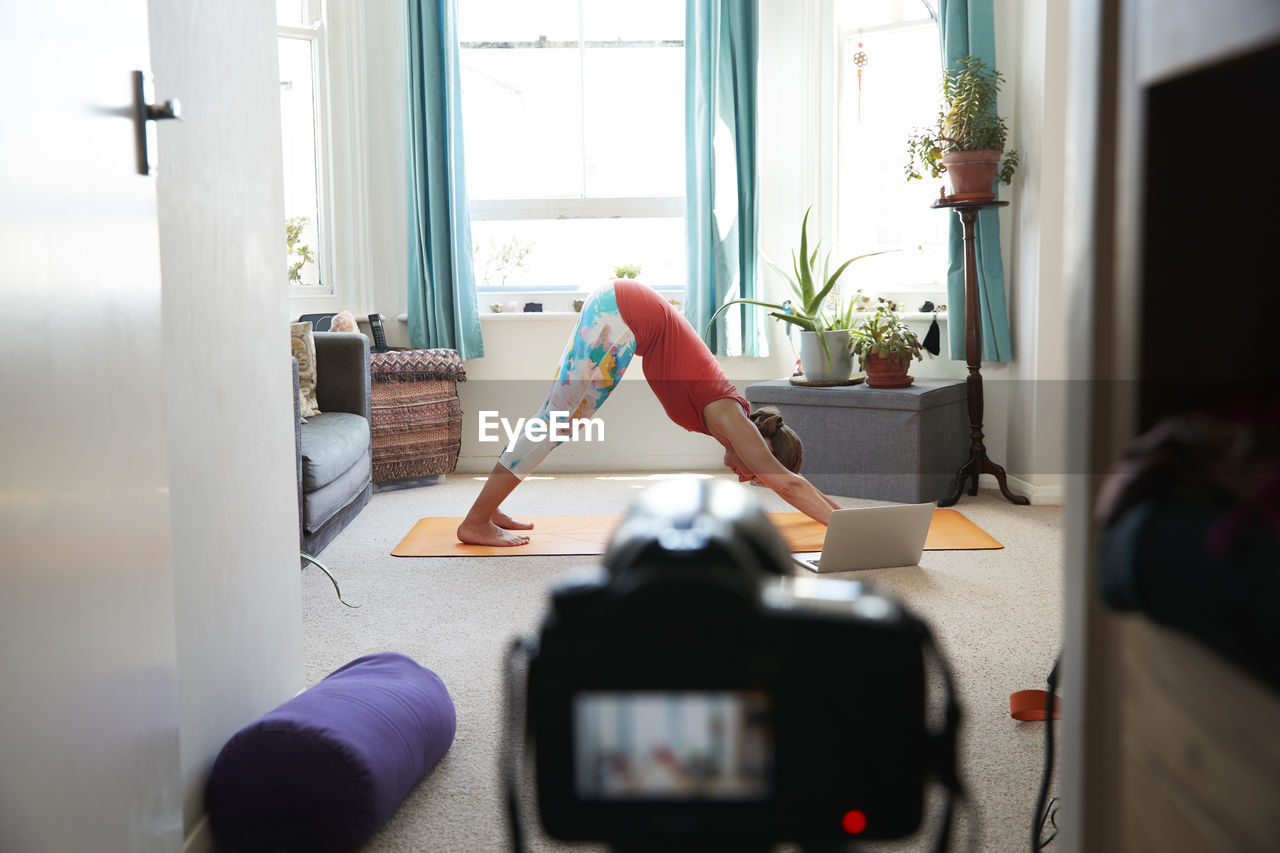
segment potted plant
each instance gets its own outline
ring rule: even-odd
[[[834,273],[830,273],[830,251],[825,257],[820,278],[817,274],[816,262],[821,240],[809,253],[806,224],[811,208],[804,214],[798,255],[793,251],[793,276],[768,260],[769,265],[788,281],[796,298],[780,304],[748,299],[729,300],[715,312],[704,330],[704,339],[708,339],[713,325],[721,313],[733,304],[751,304],[770,309],[769,316],[799,327],[801,331],[801,364],[807,379],[817,382],[847,380],[852,372],[852,361],[847,357],[848,325],[838,324],[850,314],[836,306],[834,314],[826,314],[829,299],[842,273],[856,260],[884,253],[880,251],[858,255],[843,262]]]
[[[997,97],[1003,78],[997,70],[987,68],[980,58],[966,56],[957,61],[954,69],[944,74],[942,82],[942,104],[934,126],[927,130],[918,130],[908,139],[906,173],[907,180],[923,178],[922,171],[928,171],[934,179],[945,173],[951,186],[952,198],[987,200],[994,198],[993,185],[997,176],[1006,185],[1010,184],[1019,162],[1018,153],[1014,150],[1004,153],[1007,131],[1005,121],[996,113]]]
[[[288,282],[302,284],[302,269],[306,264],[315,262],[315,258],[308,244],[301,244],[302,234],[308,223],[308,217],[302,216],[286,218],[286,239],[288,262]]]
[[[909,386],[915,379],[909,373],[911,359],[923,360],[923,347],[914,332],[902,322],[898,314],[883,300],[873,312],[863,318],[850,332],[849,351],[857,357],[867,385],[874,388],[899,388]]]

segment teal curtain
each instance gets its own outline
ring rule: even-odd
[[[460,73],[456,28],[456,0],[405,0],[407,91],[406,117],[408,205],[408,317],[411,346],[456,349],[464,360],[484,355],[474,281],[470,227],[464,165]]]
[[[983,361],[1010,361],[1012,354],[1007,314],[999,229],[998,208],[991,207],[980,210],[975,228],[975,250],[977,259]],[[971,55],[982,59],[988,68],[996,68],[993,0],[938,0],[937,13],[943,58],[946,68],[952,69],[960,58]],[[953,359],[965,360],[965,299],[963,229],[957,214],[950,212],[950,245],[947,281],[950,353]]]
[[[731,298],[763,299],[758,273],[758,192],[756,128],[759,0],[688,0],[686,10],[686,214],[689,253],[686,316],[700,335],[717,309]],[[755,306],[742,306],[721,316],[709,343],[715,354],[767,356],[768,350],[764,311]]]

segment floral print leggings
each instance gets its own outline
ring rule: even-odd
[[[550,413],[566,413],[570,424],[577,419],[591,417],[605,401],[621,379],[635,352],[636,338],[620,314],[613,286],[609,285],[594,292],[585,302],[573,334],[567,344],[548,397],[534,418],[548,424],[543,441],[530,440],[528,430],[523,430],[500,456],[499,462],[521,481],[533,471],[553,449],[568,439],[551,437]],[[561,436],[565,430],[564,415],[558,415]]]

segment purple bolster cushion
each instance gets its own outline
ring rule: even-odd
[[[402,654],[387,652],[358,658],[235,734],[218,754],[206,790],[206,805],[213,837],[220,851],[352,851],[358,849],[386,820],[412,788],[449,749],[456,731],[455,707],[440,677]]]

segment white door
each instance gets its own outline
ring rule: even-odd
[[[0,0],[0,296],[5,318],[0,338],[0,731],[0,851],[172,851],[181,848],[172,556],[162,393],[160,288],[155,179],[137,173],[130,71],[150,69],[146,0],[43,2]]]

